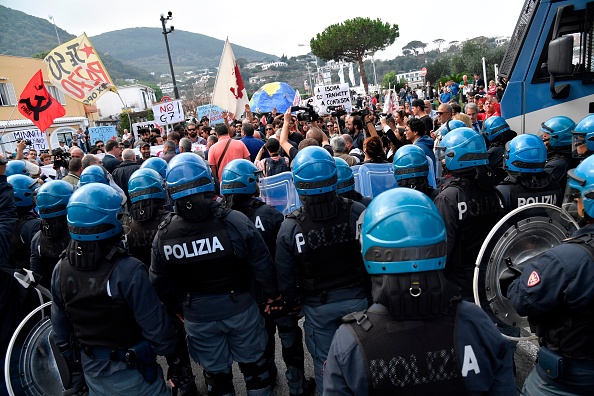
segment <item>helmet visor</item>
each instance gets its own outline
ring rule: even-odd
[[[436,160],[441,161],[445,159],[445,155],[446,147],[444,146],[436,146],[435,149]]]
[[[579,132],[572,132],[572,158],[584,158],[588,156],[588,149],[586,143],[586,137],[585,133]]]
[[[576,184],[584,186],[585,180],[574,173],[575,169],[571,169],[573,170],[568,171],[568,180],[565,191],[562,206],[562,210],[563,214],[574,220],[579,223],[582,219],[578,212],[577,205],[577,199],[581,197],[581,193],[579,189],[575,188]]]

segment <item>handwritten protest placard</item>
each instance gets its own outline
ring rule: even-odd
[[[49,150],[48,143],[46,138],[46,134],[38,129],[29,129],[27,130],[18,131],[12,132],[8,132],[2,136],[1,140],[4,146],[4,149],[8,151],[16,151],[16,142],[20,140],[31,140],[31,145],[27,148],[32,149],[30,148],[36,149],[38,153],[42,150]]]
[[[222,112],[225,110],[215,105],[212,106],[208,105],[197,106],[196,113],[198,121],[204,116],[209,117],[209,125],[213,125],[221,123],[224,123]]]
[[[106,142],[117,137],[117,134],[115,126],[101,126],[97,127],[89,127],[89,136],[91,145],[94,145],[96,141],[100,140]]]
[[[352,112],[352,104],[348,82],[343,84],[337,84],[320,86],[316,86],[314,89],[315,106],[318,106],[320,114],[330,114],[337,106],[341,106],[348,112]]]

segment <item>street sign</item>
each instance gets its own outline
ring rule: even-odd
[[[171,97],[167,96],[163,96],[161,100],[161,103],[168,102],[172,100]]]
[[[426,66],[425,68],[424,66],[421,70],[421,74],[422,76],[426,76],[427,72]]]
[[[185,117],[184,114],[181,100],[177,100],[156,104],[152,108],[154,115],[155,122],[161,126],[172,124],[185,121]]]

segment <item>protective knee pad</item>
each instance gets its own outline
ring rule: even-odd
[[[286,365],[297,368],[303,371],[304,369],[304,360],[303,335],[302,330],[298,327],[283,327],[279,326],[278,328],[279,334],[290,333],[294,333],[294,343],[291,345],[285,345],[283,338],[281,337],[282,352],[282,356],[284,361]]]
[[[208,396],[218,396],[230,394],[234,394],[235,392],[233,384],[233,377],[232,372],[226,373],[210,373],[203,369],[203,375],[207,386]]]
[[[249,363],[238,363],[239,367],[244,376],[245,381],[247,390],[254,390],[268,388],[271,384],[271,380],[267,365],[264,356],[263,356],[255,362]]]

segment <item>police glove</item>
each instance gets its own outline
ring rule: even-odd
[[[521,275],[521,273],[519,274],[515,272],[508,269],[507,268],[500,276],[499,280],[501,292],[503,296],[507,298],[507,295],[508,289],[512,282],[516,279]]]
[[[192,371],[191,364],[178,356],[166,356],[168,364],[167,379],[171,385],[176,394],[178,390],[181,396],[197,396],[198,394],[197,388],[195,382],[195,378]]]
[[[85,381],[84,377],[83,372],[78,371],[78,372],[70,372],[71,378],[71,387],[63,391],[63,396],[88,396],[88,388]]]
[[[42,276],[30,270],[25,268],[15,270],[14,277],[24,288],[29,288],[29,286],[34,286],[40,283]]]

